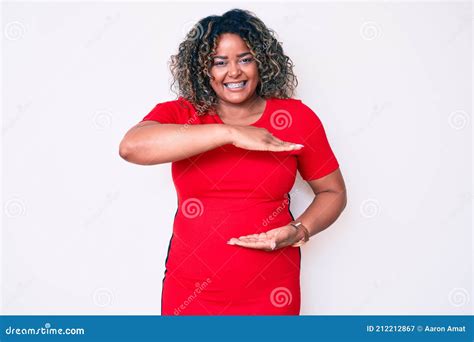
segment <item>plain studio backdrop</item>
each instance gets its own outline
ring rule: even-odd
[[[470,2],[318,2],[314,3],[236,2],[153,3],[149,2],[21,3],[3,3],[2,69],[2,154],[2,314],[160,314],[163,272],[177,201],[169,164],[142,167],[120,159],[117,148],[124,134],[159,102],[176,99],[170,88],[168,61],[194,22],[211,14],[221,14],[235,7],[251,10],[276,32],[286,54],[292,58],[299,81],[296,97],[303,100],[322,120],[332,147],[340,163],[348,191],[348,204],[340,219],[302,248],[302,314],[316,315],[439,314],[456,315],[472,313],[472,236],[471,232],[472,192],[472,120],[471,111],[472,15]],[[291,194],[291,211],[296,218],[312,201],[311,187],[298,176]]]

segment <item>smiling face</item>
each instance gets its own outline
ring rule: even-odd
[[[219,36],[215,53],[213,56],[213,62],[210,71],[212,78],[210,81],[211,86],[215,92],[220,101],[228,102],[234,104],[238,104],[255,97],[255,91],[259,82],[259,77],[257,63],[246,43],[239,35],[230,33],[225,33]]]

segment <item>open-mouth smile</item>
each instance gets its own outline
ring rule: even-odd
[[[247,80],[242,80],[244,81],[236,82],[232,82],[224,83],[224,87],[230,90],[238,90],[242,89],[246,86],[247,82]]]

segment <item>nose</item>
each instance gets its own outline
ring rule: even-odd
[[[228,73],[230,77],[237,77],[241,72],[239,64],[234,62],[232,62],[228,64],[229,66]]]

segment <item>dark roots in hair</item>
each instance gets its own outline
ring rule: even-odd
[[[293,71],[293,64],[290,58],[284,54],[282,47],[275,37],[274,31],[266,27],[264,23],[251,12],[245,10],[233,9],[220,16],[212,15],[198,21],[188,33],[185,39],[179,46],[178,53],[171,56],[170,67],[173,78],[171,88],[176,93],[192,103],[199,114],[203,114],[209,110],[214,109],[217,102],[217,96],[210,84],[211,77],[210,72],[212,65],[212,57],[215,52],[218,37],[224,33],[233,33],[239,35],[246,43],[257,62],[260,81],[256,89],[257,94],[263,98],[291,98],[298,83]]]

